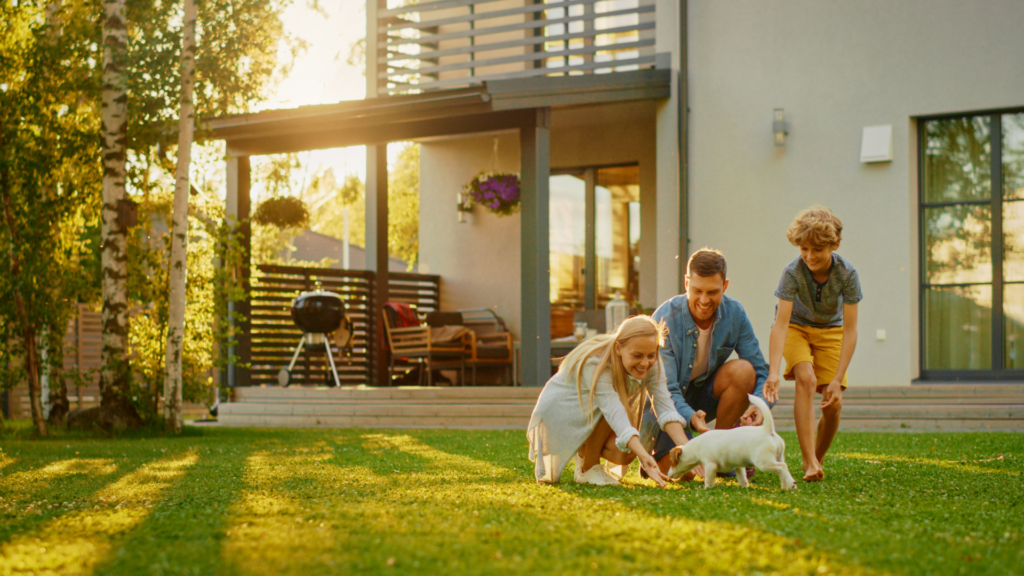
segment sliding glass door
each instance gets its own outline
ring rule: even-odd
[[[557,172],[550,178],[550,289],[552,309],[552,337],[571,334],[573,313],[583,310],[600,309],[617,294],[633,305],[639,298],[639,244],[640,240],[639,169],[634,166],[599,167]]]

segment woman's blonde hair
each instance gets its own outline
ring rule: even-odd
[[[597,379],[608,368],[611,373],[613,386],[627,412],[629,412],[627,389],[628,376],[620,356],[615,353],[615,344],[625,345],[632,339],[642,337],[655,337],[659,351],[667,334],[667,328],[663,322],[655,322],[649,315],[638,315],[628,319],[621,324],[616,332],[597,336],[583,342],[578,346],[562,361],[559,371],[575,375],[581,409],[588,415],[588,421],[592,418]],[[597,358],[597,363],[591,377],[587,405],[584,405],[582,390],[584,366],[591,357]],[[646,373],[642,382],[645,387],[655,377],[660,377],[661,369],[660,353],[656,357],[655,366]],[[635,414],[629,414],[632,426],[638,426],[643,408],[643,402],[640,402]]]
[[[802,246],[805,242],[816,248],[833,247],[840,243],[843,226],[839,218],[834,215],[829,208],[822,206],[814,206],[799,213],[789,227],[787,231],[787,239],[795,246]]]

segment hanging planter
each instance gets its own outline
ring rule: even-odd
[[[517,212],[520,205],[521,195],[520,180],[518,175],[510,173],[488,172],[484,171],[479,174],[464,185],[463,192],[475,203],[500,216],[508,216]]]
[[[306,204],[300,199],[292,197],[276,196],[263,201],[257,208],[252,219],[259,224],[275,226],[280,229],[304,227],[308,225],[310,217],[309,210]]]

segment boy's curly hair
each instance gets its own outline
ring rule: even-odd
[[[833,247],[840,243],[843,226],[839,218],[835,216],[829,208],[822,206],[814,206],[799,213],[789,227],[786,234],[788,240],[795,246],[800,246],[807,243],[816,248]]]

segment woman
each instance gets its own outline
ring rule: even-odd
[[[685,444],[684,421],[675,408],[668,391],[659,352],[665,336],[665,327],[643,314],[626,320],[614,334],[602,335],[583,342],[564,359],[559,370],[547,383],[539,398],[529,425],[530,459],[536,462],[535,475],[539,483],[557,483],[569,458],[575,459],[575,482],[599,485],[618,484],[631,462],[638,457],[646,474],[664,488],[667,479],[645,445],[656,436],[656,430],[646,430],[643,437],[638,429],[646,396],[650,396],[660,426],[679,445]],[[617,467],[609,469],[599,463],[602,457]]]

